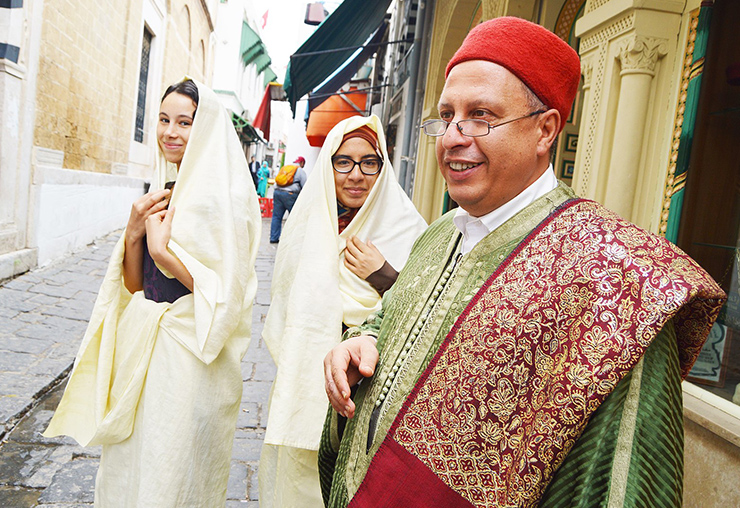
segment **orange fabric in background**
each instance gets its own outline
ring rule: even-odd
[[[322,147],[329,131],[340,121],[353,116],[364,116],[349,105],[339,96],[335,95],[330,97],[311,112],[309,116],[306,131],[306,136],[310,145],[314,147]],[[364,111],[366,107],[366,93],[351,93],[344,96],[357,106],[360,110]],[[356,90],[356,88],[352,88],[350,91]]]

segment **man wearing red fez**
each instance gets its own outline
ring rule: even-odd
[[[592,201],[582,199],[556,179],[550,161],[551,149],[569,114],[580,80],[579,56],[568,45],[548,30],[522,19],[506,17],[487,21],[473,28],[447,66],[445,86],[438,104],[438,118],[423,123],[424,133],[435,138],[438,163],[451,196],[460,206],[434,222],[417,241],[393,288],[385,294],[381,311],[345,334],[344,341],[325,357],[326,390],[333,408],[326,421],[319,457],[327,507],[386,507],[681,506],[683,444],[681,379],[687,375],[723,303],[725,294],[702,268],[669,242],[636,227]]]

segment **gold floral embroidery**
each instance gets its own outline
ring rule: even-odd
[[[581,432],[590,415],[637,362],[667,320],[674,319],[684,375],[688,372],[722,304],[723,292],[696,263],[671,244],[632,225],[593,202],[580,200],[566,207],[516,252],[475,298],[455,326],[392,427],[391,437],[422,461],[437,477],[476,506],[534,506]]]

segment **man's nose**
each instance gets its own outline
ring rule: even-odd
[[[442,144],[445,149],[450,149],[462,145],[467,145],[471,142],[472,138],[468,136],[463,135],[459,127],[457,122],[450,122],[442,138]]]

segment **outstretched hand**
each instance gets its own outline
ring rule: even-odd
[[[354,403],[350,398],[351,387],[355,385],[364,377],[369,377],[373,375],[379,356],[375,340],[372,336],[363,335],[345,340],[330,351],[324,359],[325,383],[325,389],[330,402],[333,408],[344,417],[353,418],[355,411]]]
[[[355,236],[351,236],[346,242],[345,257],[344,262],[346,267],[356,275],[364,280],[370,275],[382,267],[386,260],[374,244],[370,241],[365,243]]]

